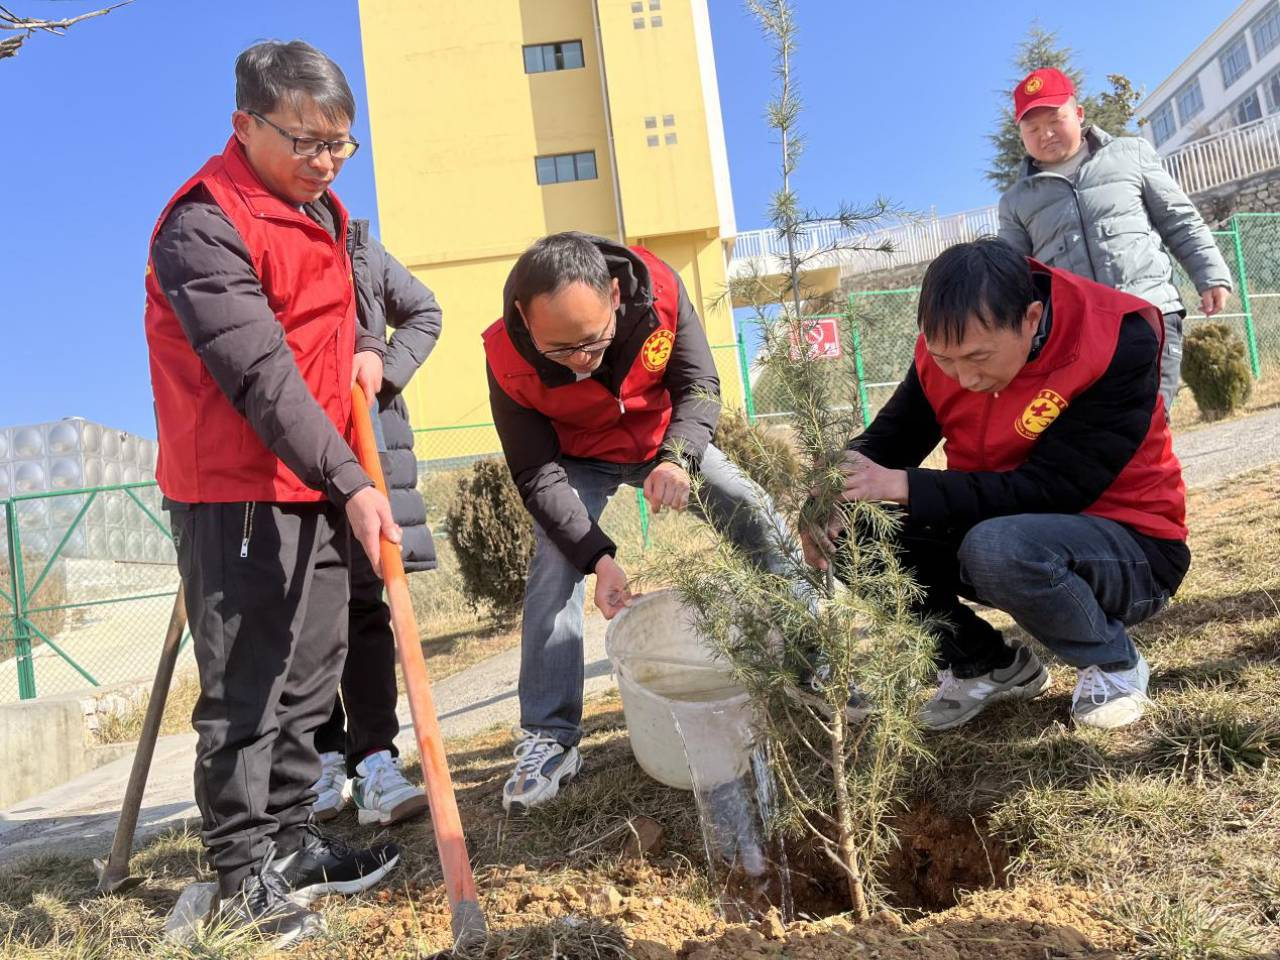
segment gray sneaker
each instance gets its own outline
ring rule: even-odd
[[[993,702],[1007,698],[1032,699],[1040,695],[1048,687],[1050,678],[1047,670],[1035,654],[1023,644],[1015,644],[1015,657],[1011,665],[970,678],[956,678],[949,668],[939,671],[939,688],[922,710],[921,723],[927,729],[937,731],[952,729],[969,721]]]

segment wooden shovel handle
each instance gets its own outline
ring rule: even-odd
[[[402,669],[421,760],[433,827],[447,893],[455,918],[461,910],[475,909],[477,898],[475,884],[445,752],[399,546],[384,539],[381,544],[381,563],[396,644]],[[362,388],[357,384],[352,391],[356,449],[359,460],[379,491],[386,495],[387,491],[368,407]],[[361,549],[354,542],[351,549]]]

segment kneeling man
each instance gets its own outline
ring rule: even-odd
[[[1079,671],[1071,712],[1076,723],[1111,729],[1137,721],[1145,707],[1149,668],[1127,631],[1160,610],[1180,584],[1189,565],[1183,483],[1159,391],[1163,322],[1157,306],[1022,256],[1000,240],[988,239],[952,246],[930,265],[924,279],[918,309],[919,336],[912,368],[870,427],[852,441],[845,462],[845,500],[887,500],[903,505],[902,552],[924,590],[921,612],[945,620],[938,657],[940,684],[924,713],[925,726],[939,731],[964,724],[1000,697],[1035,698],[1048,686],[1048,674],[1034,652],[1002,635],[960,600],[964,597],[1007,612],[1027,633]],[[825,567],[843,530],[837,517],[823,529],[806,531],[802,537],[809,562]],[[941,440],[948,465],[942,471],[919,466]]]

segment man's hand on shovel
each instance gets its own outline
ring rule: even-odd
[[[381,538],[398,545],[401,541],[402,529],[394,522],[388,498],[374,487],[366,487],[354,494],[346,504],[346,513],[353,537],[358,541],[369,558],[374,571],[379,577],[383,577],[380,542]]]

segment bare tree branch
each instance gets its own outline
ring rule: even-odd
[[[19,16],[0,4],[0,31],[13,31],[14,35],[0,39],[0,59],[16,56],[24,42],[30,38],[37,32],[44,32],[57,36],[63,36],[68,28],[82,21],[102,16],[133,2],[133,0],[121,0],[111,6],[76,16],[57,20],[27,18]]]

